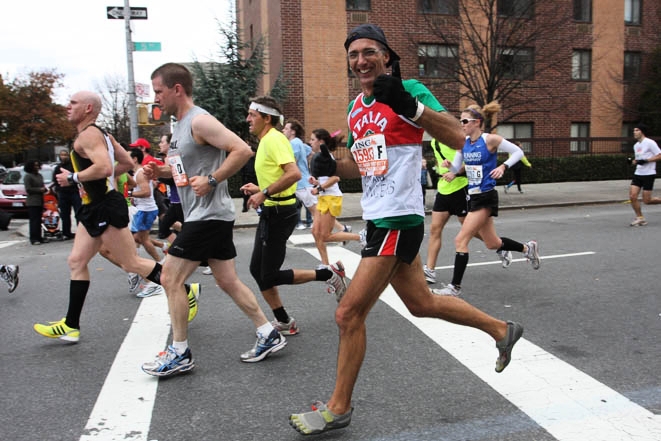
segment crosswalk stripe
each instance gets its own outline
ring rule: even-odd
[[[165,347],[170,331],[170,324],[166,295],[160,295],[143,299],[130,328],[116,356],[90,416],[80,441],[103,440],[147,439],[159,380],[144,373],[136,363],[136,360],[150,361],[149,357],[155,356]]]
[[[513,360],[504,373],[496,374],[494,368],[497,352],[494,341],[486,334],[472,328],[454,325],[443,320],[413,317],[389,284],[379,299],[409,321],[491,387],[520,409],[559,441],[581,441],[588,440],[611,441],[661,441],[661,418],[572,366],[523,338],[517,344],[513,352]],[[330,261],[342,260],[347,276],[352,279],[361,257],[342,247],[328,247]],[[318,258],[318,250],[306,247],[307,252]]]

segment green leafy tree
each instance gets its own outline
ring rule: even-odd
[[[256,96],[258,89],[258,80],[264,73],[264,40],[260,39],[250,44],[242,41],[237,31],[236,22],[232,21],[229,25],[219,24],[219,30],[223,40],[220,46],[220,61],[202,63],[198,61],[193,62],[192,72],[195,79],[194,96],[196,104],[204,108],[217,118],[227,127],[246,140],[250,139],[246,117],[250,98]],[[286,98],[286,84],[279,78],[269,94],[279,100]]]
[[[31,72],[25,76],[19,76],[6,83],[0,75],[0,153],[13,155],[48,145],[67,144],[74,134],[73,128],[66,118],[66,110],[64,106],[57,104],[53,101],[54,90],[62,85],[61,80],[63,76],[54,70],[48,70],[41,72]]]
[[[643,83],[643,91],[641,96],[640,113],[640,117],[650,128],[652,135],[657,136],[661,135],[661,45],[655,49],[650,58],[648,72]]]

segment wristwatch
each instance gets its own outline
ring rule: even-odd
[[[270,196],[268,189],[268,187],[267,187],[263,189],[262,192],[267,198]]]
[[[211,175],[213,174],[209,174],[208,177],[208,183],[211,187],[215,187],[218,185],[218,181]]]

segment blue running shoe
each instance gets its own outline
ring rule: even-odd
[[[166,351],[159,353],[154,361],[145,363],[142,366],[142,370],[149,375],[162,377],[163,376],[169,376],[189,371],[195,367],[194,359],[189,348],[181,355],[177,354],[173,346],[169,345]]]
[[[268,337],[264,337],[258,334],[257,336],[257,340],[253,348],[249,351],[241,354],[241,361],[246,362],[258,362],[262,360],[272,353],[274,353],[285,347],[287,343],[285,337],[280,334],[275,328]]]

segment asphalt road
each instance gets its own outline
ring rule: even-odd
[[[591,440],[661,440],[661,386],[658,373],[661,359],[661,306],[658,277],[661,207],[645,207],[648,226],[630,228],[631,207],[612,204],[595,206],[545,208],[502,212],[496,223],[499,234],[520,241],[535,239],[541,244],[542,268],[536,272],[524,261],[516,260],[509,269],[502,269],[495,253],[476,241],[471,244],[470,265],[464,277],[463,298],[498,318],[520,321],[525,327],[524,339],[515,347],[512,364],[500,375],[492,372],[497,353],[492,341],[474,330],[429,319],[421,320],[405,315],[392,292],[386,292],[368,317],[368,351],[353,397],[355,412],[350,427],[314,439],[381,440]],[[333,315],[336,303],[319,282],[281,289],[285,304],[302,329],[300,335],[290,337],[286,349],[258,364],[241,364],[238,355],[254,344],[253,326],[201,270],[190,279],[203,283],[200,312],[190,328],[190,344],[198,366],[192,373],[158,381],[140,372],[139,365],[164,347],[168,322],[163,296],[140,300],[127,293],[125,274],[99,257],[91,262],[92,284],[82,317],[80,344],[70,345],[44,339],[31,329],[34,322],[58,320],[66,314],[69,276],[66,262],[70,241],[34,246],[8,232],[0,232],[1,263],[19,263],[22,277],[17,291],[8,295],[0,285],[0,328],[2,336],[0,439],[5,440],[288,440],[304,439],[287,425],[288,414],[306,409],[312,401],[327,399],[333,387],[338,337]],[[254,229],[236,229],[239,275],[254,292],[258,290],[248,271]],[[450,282],[454,254],[452,240],[459,227],[453,219],[446,229],[436,271],[439,282]],[[287,267],[311,268],[316,265],[315,251],[305,242],[288,248]],[[359,244],[331,248],[331,258],[341,258],[352,275],[358,258]]]

